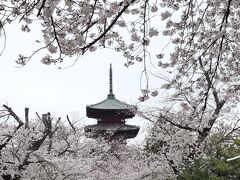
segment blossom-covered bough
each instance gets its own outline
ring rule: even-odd
[[[43,48],[47,48],[50,54],[42,59],[43,63],[48,64],[62,62],[64,56],[82,55],[87,51],[94,51],[100,47],[110,47],[115,49],[118,51],[123,51],[126,53],[129,45],[133,46],[131,43],[127,43],[120,32],[122,28],[129,28],[127,23],[125,20],[129,14],[135,14],[139,16],[142,11],[139,9],[145,9],[143,16],[144,16],[144,23],[136,22],[145,25],[148,20],[145,18],[148,18],[146,10],[149,6],[148,1],[144,2],[144,1],[136,3],[136,0],[127,1],[127,0],[116,2],[118,1],[101,1],[97,0],[85,1],[76,1],[70,0],[66,1],[54,0],[40,0],[26,1],[3,1],[1,7],[1,20],[2,28],[13,21],[18,19],[22,24],[22,30],[28,33],[31,29],[31,24],[35,18],[38,18],[42,26],[42,32],[45,44]],[[143,41],[144,37],[141,38],[136,32],[133,21],[130,29],[132,36],[132,41],[136,41],[138,42]],[[32,56],[28,57],[21,55],[17,63],[24,65]],[[154,31],[152,31],[150,36],[154,36]],[[145,37],[148,33],[144,31]],[[54,55],[58,53],[58,57]],[[143,28],[146,31],[146,27]],[[145,44],[148,41],[147,38]]]
[[[18,64],[25,65],[32,56],[45,48],[49,51],[48,55],[42,58],[42,62],[46,64],[58,63],[63,62],[65,56],[82,55],[88,51],[94,51],[99,48],[110,48],[122,53],[127,59],[126,66],[132,65],[136,62],[144,62],[150,59],[154,59],[153,64],[157,61],[160,67],[164,68],[177,69],[174,72],[176,82],[183,76],[187,78],[191,74],[197,75],[191,80],[202,86],[206,85],[202,82],[206,78],[206,83],[211,85],[215,78],[219,81],[228,82],[229,78],[233,77],[238,70],[238,66],[239,10],[239,2],[236,0],[205,0],[201,1],[195,0],[164,0],[160,1],[152,0],[127,0],[117,1],[95,0],[86,1],[82,0],[68,0],[64,1],[58,0],[17,0],[13,1],[3,0],[0,5],[0,20],[1,38],[4,39],[4,27],[9,25],[14,21],[19,21],[22,25],[22,30],[26,32],[31,31],[31,26],[34,21],[38,20],[42,27],[43,40],[45,45],[41,48],[35,51],[30,56],[20,55],[17,61]],[[153,38],[163,36],[169,36],[171,41],[168,46],[176,47],[174,51],[169,53],[159,49],[159,53],[155,55],[151,53],[150,49]],[[164,27],[159,27],[157,22],[164,21],[166,26]],[[148,71],[146,65],[144,71]]]
[[[109,180],[114,179],[151,179],[155,177],[174,177],[172,171],[165,164],[165,160],[163,156],[149,156],[139,147],[118,146],[118,147],[113,146],[103,140],[98,142],[85,138],[83,128],[71,118],[67,117],[70,126],[68,126],[58,119],[51,118],[50,113],[44,114],[41,118],[37,113],[38,121],[33,120],[29,121],[26,115],[24,120],[17,116],[9,106],[5,105],[1,110],[0,127],[0,179],[8,180],[27,179],[84,179],[88,180],[97,179],[105,179]],[[79,116],[77,120],[79,123]],[[16,128],[14,126],[18,124]],[[13,120],[13,122],[8,121]]]
[[[146,82],[146,87],[142,88],[143,95],[138,99],[143,102],[151,96],[158,96],[165,102],[161,107],[153,108],[146,113],[138,112],[141,116],[152,121],[157,121],[158,126],[161,130],[160,134],[167,148],[164,154],[174,172],[178,173],[178,166],[183,160],[196,157],[202,144],[219,119],[229,120],[233,124],[232,130],[236,132],[239,128],[238,114],[233,112],[238,108],[240,84],[240,71],[239,66],[240,52],[240,8],[238,0],[125,0],[118,1],[95,0],[18,0],[2,0],[0,4],[0,20],[1,40],[4,40],[5,27],[14,21],[19,21],[22,25],[22,30],[26,32],[30,31],[33,20],[38,19],[42,26],[44,45],[29,56],[20,55],[16,63],[24,66],[34,54],[46,48],[49,54],[41,59],[44,64],[54,64],[63,62],[65,56],[81,56],[88,52],[92,52],[98,49],[109,48],[121,53],[126,59],[126,67],[133,66],[138,62],[143,64],[143,75],[148,83],[149,70],[151,70],[152,64],[158,67],[156,76],[163,80],[160,88],[151,90]],[[154,55],[152,46],[159,46],[153,43],[154,38],[159,39],[159,44],[165,42],[160,39],[164,37],[169,38],[168,46],[161,49]],[[160,20],[165,23],[165,27],[159,27]],[[230,120],[233,114],[237,116]]]

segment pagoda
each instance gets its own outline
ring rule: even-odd
[[[97,124],[89,125],[84,128],[85,135],[90,138],[103,138],[109,141],[117,140],[118,141],[124,141],[129,138],[135,138],[138,133],[140,127],[132,125],[125,124],[125,119],[132,118],[134,117],[137,109],[136,106],[130,105],[120,101],[116,99],[113,93],[112,74],[112,67],[110,63],[109,80],[109,93],[106,99],[96,104],[91,105],[87,105],[86,110],[87,117],[97,119]]]

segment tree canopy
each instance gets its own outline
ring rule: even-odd
[[[213,129],[221,122],[226,126],[230,126],[227,133],[236,133],[239,137],[239,115],[238,111],[240,92],[239,62],[240,58],[239,48],[240,36],[240,11],[239,0],[124,0],[118,1],[96,0],[16,0],[12,1],[2,0],[0,4],[0,22],[1,38],[5,39],[5,27],[10,26],[12,22],[17,21],[22,24],[22,31],[30,32],[33,21],[41,23],[43,39],[39,41],[42,46],[30,55],[20,55],[16,62],[20,65],[26,65],[33,55],[44,49],[48,50],[49,54],[41,59],[43,63],[49,65],[64,62],[66,56],[81,56],[88,52],[92,52],[101,48],[109,48],[121,53],[126,59],[126,67],[133,66],[138,62],[143,64],[142,78],[146,80],[146,86],[142,88],[142,93],[138,101],[146,101],[151,96],[158,96],[164,103],[159,106],[137,112],[140,116],[154,123],[155,130],[160,132],[153,135],[164,148],[163,152],[161,148],[148,146],[161,154],[168,163],[175,175],[179,175],[182,163],[196,158],[203,150],[203,145]],[[159,88],[151,89],[148,84],[150,73],[162,80],[159,84]],[[159,38],[159,44],[163,43],[160,38],[167,36],[169,40],[164,47],[158,49],[158,45],[153,43],[154,38]],[[157,66],[157,74],[149,71],[150,66]],[[151,50],[152,46],[158,51],[155,55]],[[163,26],[158,25],[163,22]]]

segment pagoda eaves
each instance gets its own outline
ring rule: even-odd
[[[110,140],[111,139],[122,139],[134,138],[138,134],[139,128],[138,126],[130,125],[125,124],[125,119],[132,118],[134,117],[137,109],[137,107],[120,101],[116,99],[114,93],[113,95],[112,80],[112,68],[110,64],[109,93],[106,99],[98,103],[92,105],[88,105],[86,108],[86,113],[88,118],[94,118],[98,120],[97,124],[91,125],[86,126],[84,129],[87,137],[96,138],[100,137],[104,137]]]

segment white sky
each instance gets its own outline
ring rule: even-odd
[[[123,65],[125,61],[124,57],[112,50],[100,50],[93,53],[87,53],[73,66],[69,68],[59,70],[56,66],[50,66],[44,65],[39,61],[46,53],[40,53],[31,59],[26,66],[20,68],[16,68],[17,64],[13,61],[17,60],[18,54],[30,55],[35,47],[39,47],[35,40],[41,39],[40,26],[34,25],[31,33],[22,33],[17,23],[9,26],[5,29],[7,34],[7,47],[0,58],[0,75],[1,79],[0,98],[0,104],[7,104],[21,116],[24,116],[24,107],[29,107],[31,118],[36,112],[41,113],[51,112],[53,115],[65,118],[68,113],[79,111],[81,117],[85,117],[85,108],[87,104],[94,104],[106,98],[108,93],[109,74],[109,64],[112,63],[113,69],[113,91],[117,99],[135,105],[140,103],[137,100],[140,95],[140,75],[144,65],[140,63],[128,68]],[[150,87],[160,87],[160,80],[152,77],[150,80]],[[133,121],[129,121],[130,124],[142,125],[147,122],[140,122],[140,117],[135,117]],[[0,40],[0,46],[4,45],[2,37]],[[158,101],[154,97],[152,101]]]

